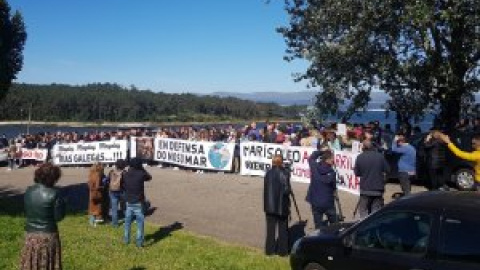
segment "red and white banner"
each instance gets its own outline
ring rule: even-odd
[[[253,142],[242,142],[240,145],[240,151],[241,167],[240,174],[245,175],[264,176],[266,172],[271,168],[272,160],[273,156],[279,154],[283,156],[284,160],[290,164],[292,172],[291,177],[292,181],[310,183],[310,171],[308,159],[315,149],[308,147],[303,147],[287,146],[276,144]],[[334,151],[336,168],[338,173],[337,184],[338,189],[344,190],[354,194],[359,194],[359,178],[355,176],[353,170],[356,158],[359,153],[355,153],[348,151]]]
[[[354,168],[356,159],[359,154],[354,152],[346,151],[334,151],[336,170],[338,172],[337,185],[338,189],[344,190],[354,194],[359,195],[360,181],[359,177],[355,176],[354,172]]]
[[[28,160],[46,161],[48,153],[48,149],[41,149],[37,148],[33,149],[22,148],[21,151],[21,159]]]

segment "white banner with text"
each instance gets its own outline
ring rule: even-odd
[[[291,181],[310,183],[310,170],[308,162],[308,158],[315,149],[308,147],[299,147],[257,142],[242,142],[240,145],[240,154],[241,166],[240,175],[264,176],[267,170],[271,168],[272,160],[273,156],[278,155],[282,155],[286,163],[290,164],[291,170]],[[359,178],[355,176],[353,170],[355,161],[358,154],[348,151],[334,151],[336,169],[338,173],[337,184],[338,188],[354,194],[359,194]]]
[[[90,142],[78,143],[58,144],[53,146],[52,155],[53,163],[59,165],[93,164],[97,162],[104,163],[113,163],[120,159],[127,159],[127,140],[111,140],[109,141]]]
[[[232,143],[198,141],[183,140],[164,138],[155,138],[154,145],[155,152],[154,156],[154,160],[186,167],[222,171],[227,171],[231,170],[235,145]]]

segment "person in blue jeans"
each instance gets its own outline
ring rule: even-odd
[[[144,182],[152,179],[151,175],[143,168],[141,160],[137,158],[130,159],[130,168],[123,175],[123,183],[125,192],[126,206],[125,220],[124,241],[125,245],[130,243],[130,238],[131,224],[134,217],[137,223],[136,244],[137,247],[143,247],[144,239],[144,221],[143,204],[145,200]]]
[[[127,164],[125,160],[117,160],[115,164],[115,168],[110,171],[108,175],[110,204],[111,206],[111,223],[113,227],[118,227],[118,217],[119,203],[124,200],[124,193],[123,174]]]

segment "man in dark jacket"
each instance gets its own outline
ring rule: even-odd
[[[308,160],[311,173],[311,179],[309,188],[307,194],[306,201],[310,202],[316,230],[329,225],[323,221],[323,215],[326,215],[329,224],[331,224],[337,222],[337,217],[335,208],[334,199],[336,188],[336,173],[333,168],[334,158],[332,151],[316,151],[311,154]],[[321,160],[319,163],[317,160],[321,155]]]
[[[426,136],[424,145],[426,152],[426,162],[430,183],[427,184],[431,190],[435,190],[442,189],[448,190],[448,186],[446,184],[446,180],[449,175],[446,157],[446,147],[443,142],[438,139],[433,137],[431,132]]]
[[[290,175],[283,167],[283,158],[279,155],[275,155],[272,162],[272,167],[266,174],[264,180],[264,211],[266,215],[266,224],[267,228],[266,233],[266,238],[265,251],[267,255],[272,255],[276,254],[282,256],[288,255],[288,217],[290,213],[290,201],[289,197],[291,190],[289,179]],[[278,229],[278,239],[275,238],[275,233]]]
[[[144,181],[150,181],[152,177],[149,173],[144,170],[141,160],[137,158],[130,159],[130,166],[127,172],[123,173],[123,182],[125,191],[126,205],[125,223],[124,240],[125,244],[130,243],[130,229],[133,217],[135,216],[137,226],[136,243],[137,247],[142,247],[144,239],[144,222],[143,203],[145,202]]]
[[[381,208],[384,204],[383,196],[385,188],[385,177],[389,170],[389,166],[383,154],[378,152],[369,140],[363,141],[363,151],[357,158],[355,162],[354,172],[357,177],[360,177],[360,196],[356,212],[357,210],[361,219]]]

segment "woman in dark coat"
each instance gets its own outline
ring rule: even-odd
[[[34,180],[35,184],[27,189],[24,199],[26,222],[25,228],[26,232],[25,243],[21,255],[21,262],[20,269],[25,270],[41,270],[46,269],[53,270],[62,269],[61,256],[61,247],[57,224],[65,215],[65,207],[64,202],[61,198],[58,190],[54,187],[61,175],[60,167],[47,163],[40,166],[35,172]]]
[[[289,174],[283,167],[283,158],[279,155],[275,155],[272,162],[272,167],[266,174],[264,180],[264,211],[266,215],[266,226],[267,224],[265,251],[267,255],[272,255],[277,254],[283,256],[288,255],[288,217],[290,213],[290,201],[289,197],[291,190],[289,179]],[[278,229],[277,239],[275,233]]]

